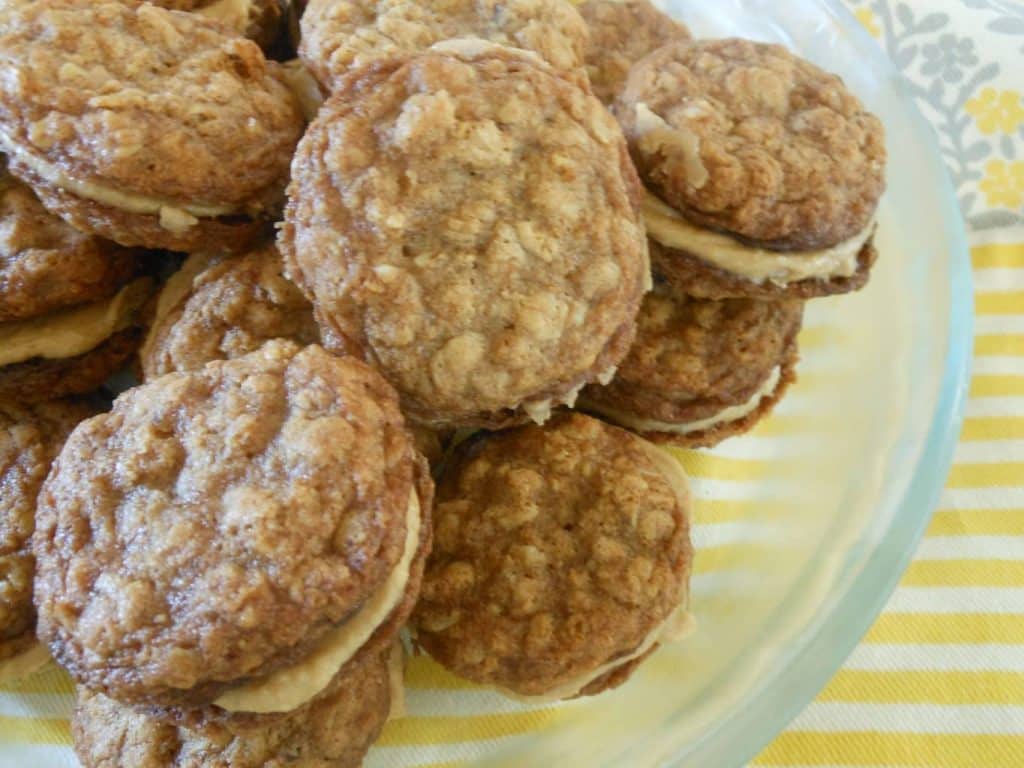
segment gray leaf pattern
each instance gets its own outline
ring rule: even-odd
[[[886,0],[846,0],[850,6],[869,9],[877,21],[880,42],[897,68],[905,75],[908,89],[936,131],[941,151],[955,186],[964,216],[976,230],[1024,223],[1024,211],[988,210],[976,191],[976,185],[984,176],[985,163],[995,154],[1013,162],[1018,154],[1013,137],[1005,135],[978,136],[964,107],[981,89],[999,76],[1001,68],[997,61],[987,60],[985,51],[978,49],[974,40],[955,29],[948,14],[939,12],[916,13],[909,3]],[[1024,4],[1013,0],[956,0],[965,7],[992,17],[985,24],[986,28],[1003,35],[1024,36]],[[1024,125],[1018,133],[1024,137]]]

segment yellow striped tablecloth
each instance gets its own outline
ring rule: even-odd
[[[931,768],[1021,768],[1024,764],[1024,215],[1024,3],[1007,0],[846,0],[853,11],[907,77],[918,105],[936,130],[967,221],[976,291],[975,360],[965,423],[948,484],[921,547],[882,616],[837,675],[815,700],[755,761],[756,766],[927,766]]]

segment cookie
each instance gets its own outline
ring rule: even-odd
[[[79,425],[58,457],[40,496],[34,549],[39,565],[35,586],[39,637],[77,682],[125,703],[196,707],[213,704],[231,712],[289,712],[324,691],[347,661],[389,646],[412,607],[430,540],[431,483],[405,429],[394,393],[376,373],[357,360],[333,357],[319,347],[274,340],[245,357],[210,363],[199,371],[168,374],[120,395],[110,412]]]
[[[427,460],[432,469],[440,463],[451,437],[451,433],[446,431],[440,431],[412,424],[410,430],[416,450]]]
[[[296,765],[324,768],[357,768],[387,719],[391,705],[388,656],[378,654],[354,667],[331,693],[272,722],[242,716],[180,726],[163,722],[102,695],[79,687],[72,722],[72,734],[75,751],[84,768],[211,768],[279,768]]]
[[[0,150],[7,153],[11,172],[34,188],[44,205],[79,229],[125,244],[182,251],[243,249],[278,215],[291,154],[305,124],[298,103],[281,78],[278,65],[267,61],[257,46],[196,15],[174,12],[145,3],[138,6],[82,0],[43,0],[7,5],[0,12]]]
[[[137,266],[137,253],[77,231],[46,211],[29,188],[4,173],[0,166],[0,323],[42,315],[51,311],[100,299],[111,295],[133,275]]]
[[[312,301],[326,346],[366,358],[397,388],[410,419],[433,427],[498,426],[547,417],[553,404],[572,403],[582,385],[607,375],[626,353],[634,331],[635,316],[650,279],[646,243],[639,215],[640,187],[619,128],[607,110],[573,78],[561,74],[532,55],[477,41],[451,41],[419,54],[380,62],[356,71],[322,109],[298,147],[279,244],[289,274]]]
[[[24,356],[22,361],[0,365],[0,399],[28,403],[94,391],[99,388],[113,375],[129,365],[142,340],[143,332],[137,321],[137,311],[148,295],[151,283],[146,279],[128,285],[111,303],[93,304],[48,316],[45,323],[36,324],[36,320],[0,325],[0,360]],[[120,318],[112,331],[107,334],[107,324],[92,325],[99,312],[127,312],[127,314],[103,315],[101,319]],[[98,342],[93,345],[92,336],[75,336],[74,329],[79,322],[84,331],[91,333],[97,330]],[[80,343],[90,346],[85,351],[74,353]]]
[[[586,25],[569,0],[336,0],[311,0],[301,16],[299,54],[328,92],[338,91],[343,76],[353,69],[376,61],[421,51],[440,41],[456,38],[477,38],[504,45],[533,51],[557,68],[568,71],[582,67],[587,34]]]
[[[287,0],[118,0],[129,5],[137,6],[144,2],[170,10],[193,13],[220,24],[224,29],[234,35],[246,37],[256,42],[265,50],[269,49],[277,39],[282,30],[282,25],[287,13]]]
[[[677,295],[660,282],[645,299],[638,320],[637,338],[613,380],[606,386],[591,385],[581,393],[579,406],[641,435],[649,441],[687,447],[706,447],[748,430],[771,410],[795,378],[798,339],[804,304],[797,300],[762,301],[747,299],[706,300]]]
[[[692,551],[689,535],[690,493],[680,465],[658,448],[618,428],[581,414],[567,413],[542,427],[534,425],[472,437],[457,448],[437,484],[435,547],[429,558],[420,601],[413,616],[416,642],[446,668],[463,677],[519,696],[558,699],[593,693],[624,681],[637,661],[659,644],[686,631],[692,620],[687,612]]]
[[[593,91],[603,103],[611,104],[619,93],[633,64],[651,52],[671,42],[690,38],[690,33],[685,25],[675,20],[657,8],[648,0],[588,0],[577,7],[589,30],[588,41],[585,50],[585,65]]]
[[[284,275],[280,256],[273,245],[267,245],[242,256],[217,260],[201,269],[209,259],[200,255],[191,256],[182,269],[165,284],[157,303],[157,310],[140,353],[141,364],[146,380],[174,371],[198,370],[212,360],[235,358],[256,350],[268,340],[279,338],[290,339],[303,346],[319,342],[319,334],[310,305],[300,291]]]
[[[833,76],[779,46],[730,39],[677,42],[656,50],[635,65],[615,106],[641,176],[648,187],[643,210],[649,236],[659,244],[657,269],[680,293],[709,298],[730,296],[807,298],[852,290],[863,285],[872,262],[876,207],[884,188],[885,146],[882,124]]]
[[[32,586],[35,564],[31,549],[31,538],[35,525],[36,500],[54,458],[74,426],[97,411],[96,404],[84,399],[50,400],[34,405],[20,405],[0,399],[0,543],[0,680],[5,679],[4,673],[14,659],[25,655],[35,644],[35,612],[32,602]]]
[[[29,188],[0,172],[0,400],[37,401],[94,391],[129,359],[138,345],[137,309],[147,298],[151,285],[145,278],[129,283],[140,268],[140,254],[94,237],[81,234],[45,210]]]

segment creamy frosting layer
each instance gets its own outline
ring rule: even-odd
[[[113,298],[65,309],[37,317],[0,324],[0,366],[18,363],[37,357],[60,359],[74,357],[95,348],[111,336],[132,324],[135,313],[152,292],[152,281],[148,278],[140,278],[125,286]]]
[[[156,340],[155,332],[161,325],[170,312],[190,295],[195,278],[200,274],[212,263],[213,257],[208,254],[197,253],[189,256],[178,270],[170,276],[164,284],[158,296],[154,316],[145,340],[142,345],[140,352],[143,357],[148,357]]]
[[[328,686],[338,672],[355,654],[384,622],[404,597],[413,561],[417,552],[422,519],[419,500],[415,490],[410,495],[406,516],[406,537],[401,558],[381,587],[342,625],[329,631],[313,651],[297,663],[276,672],[265,679],[229,690],[213,703],[227,711],[262,713],[292,711],[311,699]]]
[[[46,647],[36,642],[21,653],[0,662],[0,683],[10,682],[27,677],[40,669],[50,661],[51,657]]]
[[[650,651],[656,645],[680,641],[692,634],[696,627],[696,621],[689,609],[689,583],[684,588],[681,602],[667,617],[648,633],[634,650],[554,688],[542,695],[526,696],[503,689],[506,695],[525,702],[536,703],[552,702],[575,697],[592,682],[614,670],[639,658]],[[677,461],[656,446],[643,441],[645,450],[652,462],[670,484],[684,513],[688,516],[691,504],[691,497],[688,478]]]
[[[289,88],[301,106],[306,121],[311,122],[316,116],[324,101],[323,95],[316,80],[299,58],[282,63],[281,69],[282,77]]]
[[[237,213],[236,206],[223,206],[195,203],[185,203],[123,191],[95,182],[78,180],[67,175],[57,166],[23,149],[4,132],[0,132],[0,149],[10,155],[14,156],[47,183],[70,192],[78,197],[129,213],[158,216],[162,227],[174,232],[186,231],[197,223],[199,218],[213,218]]]
[[[677,434],[688,434],[705,430],[722,424],[740,420],[756,410],[764,399],[772,395],[777,389],[781,376],[781,366],[776,366],[757,392],[745,403],[727,407],[710,417],[692,422],[674,423],[645,418],[601,404],[588,403],[588,407],[598,412],[621,426],[641,432],[655,432]]]
[[[875,223],[874,219],[857,235],[830,248],[795,252],[776,252],[745,244],[727,235],[698,227],[650,192],[646,190],[642,206],[648,235],[664,246],[685,251],[717,267],[758,284],[768,282],[783,286],[806,279],[828,279],[853,276],[858,270],[858,255],[874,233]]]

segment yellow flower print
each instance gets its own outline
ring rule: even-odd
[[[1020,207],[1024,202],[1024,161],[1006,162],[1002,160],[991,160],[985,167],[985,178],[980,182],[979,187],[984,193],[990,206],[1000,206],[1012,209]]]
[[[1009,90],[998,91],[990,87],[982,90],[977,97],[966,101],[965,110],[976,119],[980,131],[984,134],[989,135],[999,131],[1008,135],[1014,133],[1024,121],[1024,110],[1020,93]]]
[[[880,37],[881,31],[873,13],[869,8],[860,8],[855,11],[855,15],[857,19],[871,35],[877,38]]]

